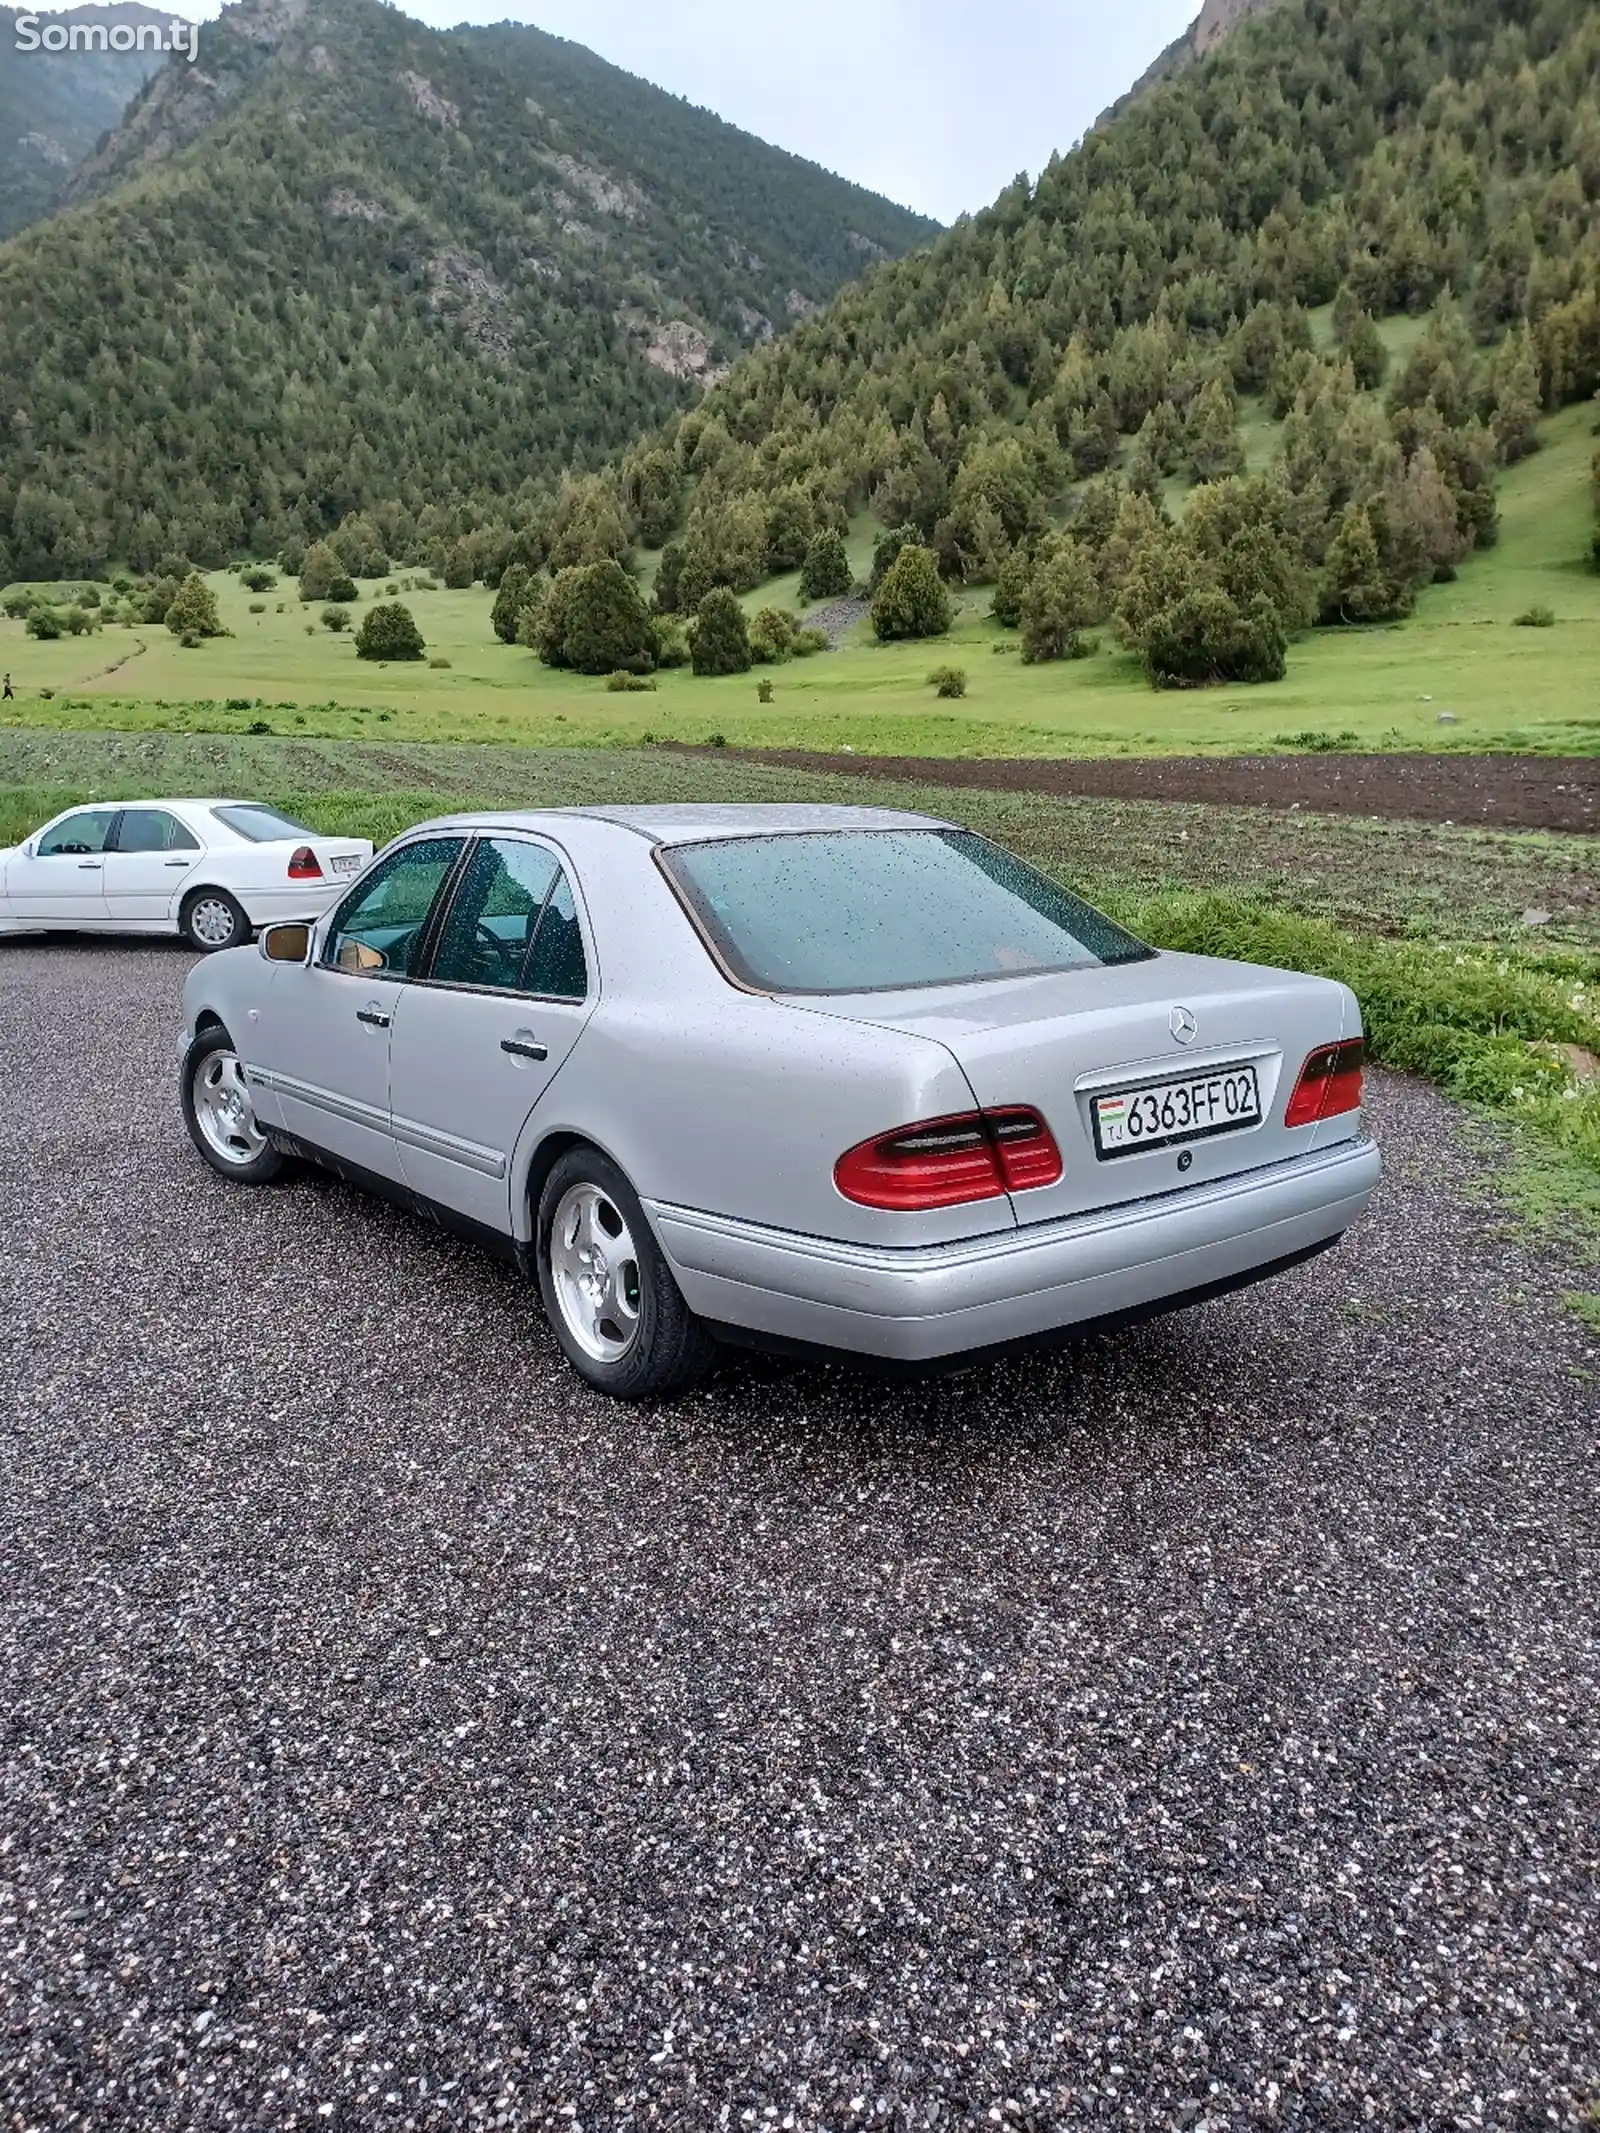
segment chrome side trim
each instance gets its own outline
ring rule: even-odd
[[[493,1179],[503,1179],[507,1169],[507,1158],[504,1153],[414,1121],[393,1117],[390,1122],[390,1129],[399,1144],[458,1164]]]
[[[247,1082],[276,1092],[313,1108],[373,1130],[388,1134],[392,1128],[387,1109],[366,1104],[279,1072],[248,1064],[244,1069]]]
[[[359,1102],[276,1071],[248,1065],[243,1069],[246,1081],[355,1124],[390,1135],[397,1143],[449,1160],[494,1179],[504,1178],[508,1167],[505,1153],[412,1121],[391,1118],[389,1111]]]
[[[244,1067],[246,1081],[348,1121],[392,1136],[398,1143],[449,1160],[494,1179],[504,1178],[508,1166],[505,1153],[412,1121],[393,1118],[388,1111],[350,1099],[276,1071],[254,1066]]]

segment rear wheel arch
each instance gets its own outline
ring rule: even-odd
[[[576,1149],[591,1150],[613,1164],[627,1177],[627,1169],[610,1150],[592,1136],[575,1129],[561,1128],[546,1133],[535,1144],[518,1193],[519,1210],[527,1225],[528,1239],[536,1236],[539,1205],[550,1173],[562,1156]]]

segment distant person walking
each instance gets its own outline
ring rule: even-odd
[[[3,695],[0,699],[6,701],[14,700],[14,692],[10,675],[8,671],[3,678]]]

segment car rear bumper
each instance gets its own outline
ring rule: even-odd
[[[932,1247],[886,1248],[815,1239],[664,1203],[645,1204],[689,1307],[707,1320],[772,1338],[900,1361],[924,1361],[1048,1334],[1059,1329],[1235,1286],[1335,1240],[1364,1211],[1381,1173],[1381,1157],[1371,1141],[1359,1139],[1236,1176],[1096,1213]]]
[[[355,880],[354,875],[304,883],[289,883],[280,888],[250,889],[238,892],[254,929],[280,923],[310,922],[320,917]]]

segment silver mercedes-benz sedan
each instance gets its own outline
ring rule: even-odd
[[[727,1341],[922,1365],[1200,1300],[1274,1273],[1333,1244],[1368,1204],[1381,1162],[1361,1123],[1362,1043],[1358,1003],[1340,983],[1152,948],[1004,850],[955,824],[875,808],[699,806],[607,807],[463,816],[424,824],[388,847],[331,912],[197,964],[185,985],[181,1103],[196,1148],[223,1175],[254,1184],[305,1157],[494,1243],[536,1277],[557,1341],[586,1380],[620,1397],[659,1397],[696,1379]]]

